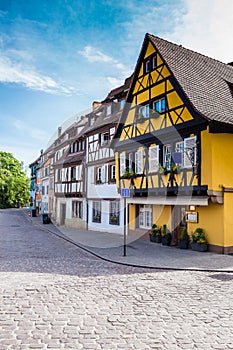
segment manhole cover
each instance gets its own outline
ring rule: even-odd
[[[10,227],[20,227],[20,225],[10,225]]]

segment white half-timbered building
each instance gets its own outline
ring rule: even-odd
[[[87,214],[88,229],[99,231],[119,233],[123,233],[124,228],[123,203],[121,197],[117,191],[116,182],[116,168],[114,152],[110,145],[112,139],[115,133],[116,126],[119,121],[130,82],[130,78],[128,78],[123,86],[111,91],[105,100],[101,104],[89,117],[89,127],[86,132],[86,155],[87,201],[87,206],[88,210]]]

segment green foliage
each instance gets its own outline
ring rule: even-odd
[[[0,152],[0,208],[5,208],[12,207],[16,205],[22,206],[28,204],[29,192],[29,180],[24,172],[22,168],[22,164],[16,159],[14,157],[11,153],[4,152]]]
[[[152,226],[150,235],[153,236],[161,236],[161,227],[160,227],[155,224],[152,225]]]
[[[196,230],[191,234],[192,238],[192,242],[197,243],[207,243],[207,237],[205,232],[204,229],[199,227],[200,228],[196,228]]]
[[[187,229],[188,228],[184,227],[181,232],[180,239],[181,240],[187,240],[188,242],[189,238],[189,236],[187,230]]]
[[[166,224],[162,225],[161,231],[162,237],[171,237],[171,233],[170,233],[169,229],[168,229]]]

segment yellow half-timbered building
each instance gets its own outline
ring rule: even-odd
[[[149,34],[146,34],[136,66],[134,75],[120,123],[115,134],[114,143],[118,173],[117,184],[119,192],[123,188],[130,188],[132,195],[128,200],[130,230],[148,230],[154,222],[159,225],[167,224],[173,235],[173,243],[178,244],[181,229],[186,226],[190,234],[196,227],[202,227],[208,234],[209,250],[224,253],[233,253],[233,69],[232,65],[223,63]]]

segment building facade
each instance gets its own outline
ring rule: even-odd
[[[160,225],[167,224],[173,236],[173,244],[178,244],[182,227],[187,227],[189,234],[197,227],[203,227],[208,236],[210,250],[219,252],[228,253],[233,251],[233,237],[231,233],[233,216],[229,213],[233,213],[233,168],[232,164],[233,152],[233,105],[232,97],[233,67],[151,35],[147,34],[145,38],[135,70],[127,101],[128,106],[124,111],[116,133],[114,145],[116,152],[117,170],[117,184],[119,191],[123,188],[131,188],[132,196],[129,200],[129,221],[130,229],[149,229],[153,223]]]

